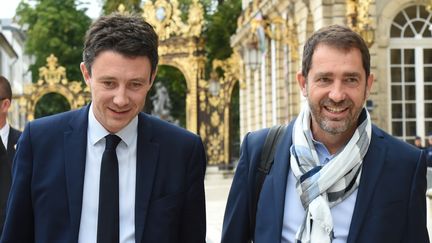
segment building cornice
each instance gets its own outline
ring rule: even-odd
[[[3,34],[4,33],[0,33],[0,45],[6,52],[11,58],[18,58],[18,56],[14,49]]]

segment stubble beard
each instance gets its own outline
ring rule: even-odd
[[[338,103],[336,103],[331,100],[327,98],[320,101],[318,105],[315,104],[308,99],[308,102],[311,113],[311,117],[319,126],[323,131],[332,135],[336,135],[344,133],[348,131],[357,127],[357,121],[359,117],[363,107],[355,107],[353,102],[349,99],[343,101]],[[341,120],[333,120],[329,118],[324,116],[320,111],[324,109],[325,106],[340,107],[348,107],[349,111],[348,115],[345,119]]]

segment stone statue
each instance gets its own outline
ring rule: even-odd
[[[172,107],[171,102],[167,88],[160,82],[156,82],[158,83],[155,83],[155,88],[156,94],[149,98],[152,102],[153,106],[152,112],[152,115],[156,116],[164,120],[178,124],[178,121],[173,118],[170,113],[170,111]]]

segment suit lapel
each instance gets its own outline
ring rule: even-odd
[[[136,176],[136,187],[135,210],[135,234],[136,242],[140,242],[142,241],[146,218],[153,185],[159,152],[159,144],[152,141],[153,131],[152,125],[150,119],[140,112],[138,123],[137,153]]]
[[[275,211],[276,229],[277,231],[275,232],[278,237],[278,243],[281,239],[280,240],[282,230],[284,209],[286,189],[287,180],[289,168],[290,153],[289,152],[292,142],[292,129],[294,122],[291,122],[286,131],[276,151],[274,164],[268,179],[273,180],[273,186],[274,198],[267,201],[273,201],[274,203],[273,207]]]
[[[356,201],[352,218],[351,222],[350,229],[347,241],[349,243],[356,242],[358,236],[366,215],[368,207],[374,192],[374,187],[376,183],[382,172],[383,166],[385,162],[385,157],[386,149],[385,142],[382,135],[380,131],[374,127],[373,128],[372,137],[368,152],[366,154],[363,162],[362,173]]]
[[[85,108],[75,112],[78,114],[72,118],[69,123],[71,129],[64,133],[64,151],[65,165],[66,183],[68,195],[69,209],[72,231],[72,235],[77,242],[79,229],[82,205],[83,189],[86,155],[87,137],[88,117],[89,105]]]

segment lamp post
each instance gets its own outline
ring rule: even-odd
[[[217,71],[213,71],[210,75],[210,77],[208,89],[209,93],[213,96],[218,96],[220,91],[221,87],[218,76],[216,72]]]
[[[250,68],[250,69],[255,70],[261,65],[261,51],[260,51],[258,46],[258,42],[256,38],[254,38],[247,44],[247,48],[245,48],[245,65]]]

